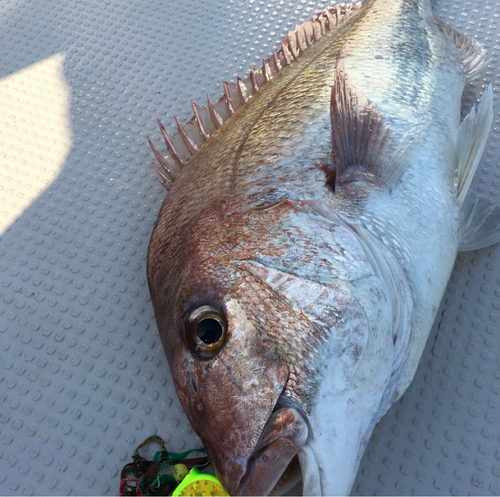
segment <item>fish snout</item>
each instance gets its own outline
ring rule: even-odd
[[[279,438],[269,445],[253,458],[249,470],[242,479],[235,495],[250,496],[254,495],[263,496],[268,496],[278,482],[292,460],[297,453],[299,448],[293,441],[285,438]]]
[[[236,495],[237,490],[239,483],[247,470],[247,460],[241,458],[233,457],[230,455],[216,454],[207,447],[207,453],[214,467],[216,473],[224,488],[228,493],[230,495]]]
[[[309,431],[307,418],[303,410],[288,398],[281,396],[272,414],[266,424],[251,456],[245,459],[214,457],[218,474],[230,495],[267,495],[272,491],[292,460],[306,443]]]

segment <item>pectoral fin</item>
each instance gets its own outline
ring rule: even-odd
[[[391,131],[379,109],[371,102],[358,96],[349,83],[348,78],[343,68],[342,54],[340,53],[335,76],[335,83],[332,88],[330,110],[332,133],[332,149],[335,168],[335,185],[328,180],[331,176],[327,170],[327,183],[335,189],[339,189],[348,184],[358,181],[366,181],[387,187],[391,191],[404,171],[406,152],[410,145],[414,142],[417,135],[409,136],[407,140],[394,140],[391,135]]]
[[[459,251],[469,251],[484,248],[500,241],[500,205],[489,200],[485,197],[468,190],[473,178],[486,145],[493,119],[492,100],[492,89],[490,85],[482,96],[477,111],[474,107],[463,121],[459,129],[457,137],[458,159],[458,202],[461,207],[460,211],[461,221],[460,227],[461,231],[461,237]]]
[[[459,248],[462,252],[480,249],[494,244],[500,242],[500,205],[493,203],[483,196],[473,192],[469,192],[461,209],[461,222],[460,226],[461,232],[461,238]]]
[[[471,183],[486,145],[493,120],[492,98],[492,87],[490,85],[481,98],[477,110],[474,106],[462,122],[458,131],[456,140],[458,153],[458,182],[457,186],[458,204],[462,206],[466,198]]]

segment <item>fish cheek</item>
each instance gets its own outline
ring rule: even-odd
[[[185,347],[181,346],[182,351],[174,356],[172,367],[178,394],[182,405],[194,429],[206,445],[217,458],[237,457],[245,458],[251,455],[266,423],[288,379],[288,367],[266,348],[256,330],[249,326],[242,333],[239,329],[233,334],[217,356],[208,360],[196,358]],[[221,459],[216,465],[221,467],[225,465]]]

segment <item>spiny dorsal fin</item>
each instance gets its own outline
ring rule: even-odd
[[[479,42],[454,29],[447,23],[436,17],[436,22],[441,28],[451,39],[455,45],[463,61],[465,74],[469,82],[477,78],[480,71],[486,61],[485,56],[487,52]]]
[[[148,140],[159,163],[153,165],[160,176],[161,183],[168,189],[180,170],[190,158],[212,134],[271,79],[274,75],[292,62],[318,40],[336,30],[336,28],[359,11],[362,3],[352,3],[338,6],[321,12],[289,33],[281,45],[281,49],[273,53],[272,58],[264,59],[261,68],[251,67],[249,76],[244,79],[238,78],[236,83],[230,83],[224,82],[224,94],[216,103],[212,103],[207,94],[207,105],[199,106],[192,101],[193,116],[186,125],[182,125],[176,120],[178,133],[170,137],[166,133],[164,128],[160,123],[160,129],[167,147],[167,154],[161,155],[148,138]]]

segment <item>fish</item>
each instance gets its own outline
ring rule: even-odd
[[[434,15],[430,0],[366,0],[361,3],[335,5],[288,33],[279,50],[243,79],[224,84],[224,95],[215,103],[208,97],[205,107],[192,102],[193,118],[170,137],[159,122],[166,149],[163,153],[149,140],[157,162],[153,163],[167,192],[151,237],[146,270],[158,329],[181,405],[206,448],[218,477],[230,495],[264,495],[283,490],[282,481],[295,481],[298,466],[304,495],[347,495],[351,489],[363,451],[377,422],[405,391],[414,376],[458,252],[478,249],[500,241],[500,208],[469,188],[486,144],[493,117],[492,87],[484,88],[478,104],[470,107],[462,96],[485,64],[485,51],[479,43],[458,32]]]

